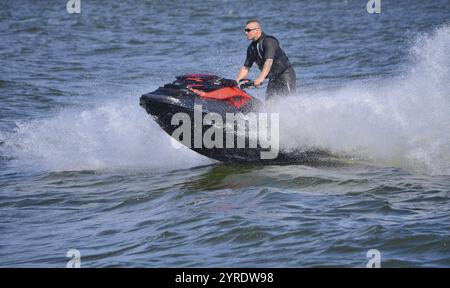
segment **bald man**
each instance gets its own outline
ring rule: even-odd
[[[254,19],[248,21],[245,27],[245,31],[247,39],[252,41],[247,50],[247,55],[244,65],[240,70],[236,78],[237,83],[242,79],[246,78],[252,66],[255,62],[261,71],[254,83],[256,87],[260,86],[264,79],[269,78],[269,81],[266,92],[266,100],[282,95],[287,95],[295,92],[296,86],[296,77],[295,72],[290,63],[285,53],[281,48],[278,41],[275,37],[267,35],[262,31],[259,21]]]

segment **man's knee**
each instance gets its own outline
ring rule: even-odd
[[[278,96],[282,96],[291,94],[296,92],[296,77],[294,69],[290,68],[287,70],[277,78],[270,79],[266,92],[266,99],[271,98]]]
[[[292,68],[293,67],[289,68],[286,79],[286,83],[287,87],[289,93],[294,93],[296,90],[296,77],[294,69]]]

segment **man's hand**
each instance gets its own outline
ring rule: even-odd
[[[254,80],[254,86],[257,87],[261,85],[263,81],[264,80],[262,80],[258,78],[259,79]]]
[[[248,74],[249,72],[249,68],[244,66],[240,69],[240,70],[235,80],[235,81],[239,83],[240,80],[245,78]]]

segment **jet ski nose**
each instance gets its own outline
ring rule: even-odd
[[[145,101],[141,95],[141,97],[139,103],[140,106],[145,108]]]
[[[144,108],[147,108],[147,106],[151,105],[152,101],[153,103],[154,101],[151,96],[151,94],[145,94],[140,97],[139,105]]]
[[[150,109],[160,102],[162,101],[159,99],[158,101],[158,98],[161,98],[156,95],[153,95],[152,93],[148,93],[143,95],[140,97],[139,105],[145,109],[149,112],[149,108]]]

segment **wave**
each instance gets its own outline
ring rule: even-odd
[[[38,169],[57,171],[141,168],[156,169],[182,169],[211,162],[207,159],[183,147],[176,145],[145,112],[138,104],[136,97],[130,99],[112,100],[106,103],[97,105],[90,109],[63,109],[50,118],[34,120],[30,122],[18,123],[14,132],[7,135],[0,135],[0,139],[5,139],[3,144],[0,148],[1,153],[13,158],[16,164]]]
[[[392,79],[368,79],[336,89],[306,93],[283,99],[269,109],[273,112],[280,112],[280,146],[286,150],[313,147],[321,147],[329,150],[335,154],[355,156],[385,165],[424,169],[428,172],[450,174],[450,80],[450,26],[442,26],[431,33],[418,36],[415,40],[410,52],[411,61],[405,66],[404,73]]]

